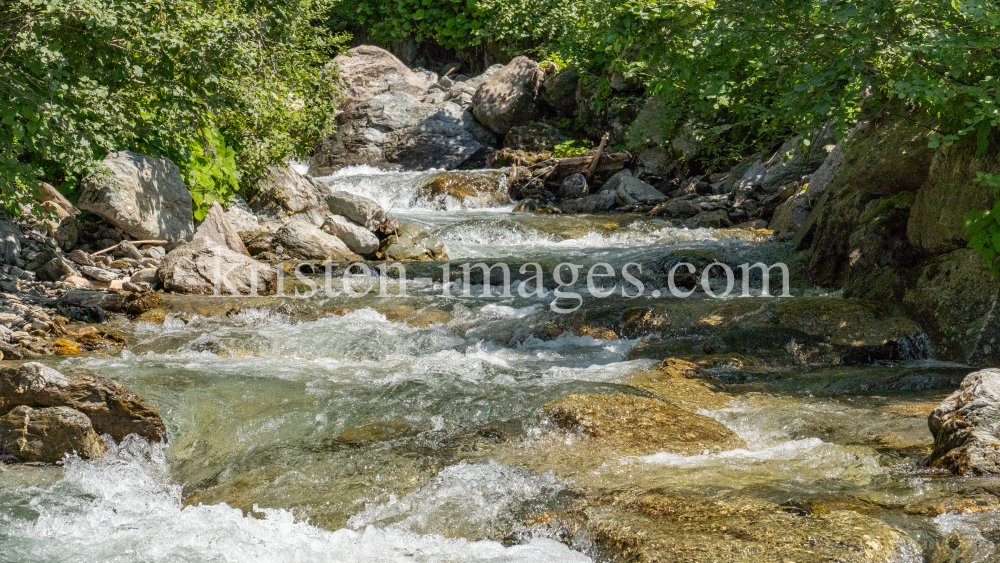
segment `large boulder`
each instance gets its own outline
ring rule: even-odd
[[[479,87],[473,99],[473,113],[477,120],[498,135],[505,136],[513,126],[523,124],[538,118],[537,102],[544,78],[544,73],[535,62],[523,56],[519,56],[493,75]]]
[[[936,354],[940,359],[975,365],[1000,365],[1000,280],[993,277],[979,252],[971,249],[962,249],[927,260],[916,271],[915,278],[902,300],[916,319],[921,322],[934,344]]]
[[[363,256],[373,254],[379,248],[379,240],[371,231],[345,217],[338,215],[333,215],[326,220],[322,227],[323,231],[340,239],[351,251]]]
[[[94,430],[99,434],[108,434],[118,441],[133,433],[149,440],[158,441],[166,439],[166,428],[157,412],[131,391],[117,382],[108,378],[75,374],[65,374],[39,363],[31,362],[21,366],[0,368],[0,412],[6,412],[16,407],[27,406],[35,409],[66,406],[81,412],[89,418]]]
[[[231,226],[219,202],[212,202],[208,213],[198,226],[195,235],[195,239],[202,238],[207,238],[233,251],[249,256],[248,252],[243,243],[236,229]]]
[[[363,45],[351,49],[346,53],[334,58],[333,63],[338,69],[338,77],[343,85],[341,93],[344,99],[343,108],[361,103],[375,96],[391,91],[403,92],[415,96],[421,96],[433,83],[427,77],[413,72],[389,52],[375,46]]]
[[[104,453],[106,447],[92,427],[91,421],[85,414],[65,406],[35,409],[27,406],[18,406],[0,418],[0,453],[13,456],[22,462],[57,463],[67,454],[76,453],[85,459],[98,457]]]
[[[426,103],[405,92],[390,91],[353,106],[338,116],[338,127],[333,135],[322,140],[310,162],[310,174],[317,176],[329,175],[347,166],[364,165],[386,168],[421,170],[432,168],[454,169],[483,149],[483,145],[476,137],[481,127],[470,112],[453,102]]]
[[[357,261],[362,259],[356,254],[339,238],[309,223],[303,222],[292,222],[279,229],[274,238],[274,245],[281,245],[286,253],[295,258],[314,260],[349,261]]]
[[[192,197],[176,165],[171,160],[148,157],[125,150],[107,156],[103,161],[103,169],[83,179],[77,204],[79,208],[99,215],[135,239],[166,240],[172,242],[188,242],[194,237],[193,202]]]
[[[346,217],[362,226],[370,231],[374,231],[387,221],[387,216],[379,203],[371,199],[345,191],[335,191],[326,197],[327,209],[334,214]]]
[[[239,195],[234,195],[229,203],[229,207],[224,213],[227,220],[232,227],[238,232],[254,232],[260,230],[260,225],[259,220],[250,208],[248,203]]]
[[[664,201],[666,197],[652,186],[634,177],[622,175],[615,190],[616,203],[622,207],[630,205],[641,204],[656,204]],[[603,186],[601,191],[607,191]]]
[[[542,99],[551,107],[564,116],[572,116],[576,108],[576,93],[579,80],[579,73],[575,67],[565,67],[544,82],[542,94]]]
[[[318,226],[322,225],[328,215],[326,201],[330,191],[326,185],[314,180],[310,177],[300,174],[290,167],[270,167],[258,184],[258,193],[248,202],[250,209],[258,216],[260,230],[274,232],[287,223],[294,220],[304,220]]]
[[[164,257],[158,268],[158,277],[163,284],[166,291],[194,294],[258,294],[272,294],[276,292],[278,271],[245,255],[231,250],[209,239],[199,239],[175,248]]]
[[[588,214],[601,212],[611,210],[616,204],[614,191],[602,191],[582,198],[565,200],[560,203],[560,208],[564,213],[573,214]]]
[[[961,475],[1000,474],[1000,370],[988,369],[967,375],[959,388],[934,409],[928,419],[928,426],[934,438],[934,449],[928,461],[929,466],[944,468]]]
[[[1000,171],[995,155],[976,156],[974,147],[965,142],[940,148],[934,156],[926,182],[919,189],[911,211],[907,228],[907,236],[914,247],[927,254],[939,254],[965,247],[968,239],[964,231],[964,216],[968,211],[992,209],[994,203],[993,190],[987,184],[974,182],[977,172],[996,173]]]
[[[398,232],[389,236],[383,240],[376,256],[383,260],[406,261],[416,261],[449,260],[443,242],[418,224],[401,222]]]
[[[899,119],[887,119],[870,125],[866,132],[850,142],[849,182],[857,189],[874,195],[888,196],[899,192],[919,189],[927,180],[935,150],[928,147],[930,134],[934,127],[916,121],[911,117]]]

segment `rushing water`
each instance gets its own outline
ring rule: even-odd
[[[511,326],[545,323],[548,303],[527,298],[449,298],[432,289],[385,303],[316,296],[311,318],[252,308],[218,318],[169,316],[163,325],[121,323],[130,348],[52,361],[58,369],[114,377],[157,406],[172,433],[169,447],[127,440],[96,461],[69,458],[63,467],[0,466],[0,561],[592,561],[605,557],[582,537],[568,543],[530,524],[538,514],[564,509],[581,487],[655,489],[716,499],[749,498],[785,505],[849,505],[884,520],[926,550],[945,537],[963,537],[970,561],[990,561],[1000,532],[1000,513],[934,514],[920,508],[996,491],[993,479],[960,479],[925,473],[917,463],[932,443],[925,426],[928,409],[952,389],[970,369],[932,362],[746,374],[731,366],[715,370],[719,381],[732,383],[730,400],[699,411],[736,431],[748,447],[687,457],[666,452],[624,458],[584,448],[579,436],[556,429],[539,414],[539,406],[572,393],[642,393],[625,383],[654,362],[626,359],[637,341],[562,334],[555,338],[511,337]],[[651,218],[558,217],[511,214],[509,208],[423,207],[413,194],[433,173],[387,173],[352,168],[324,180],[333,187],[377,198],[398,219],[420,223],[442,238],[452,259],[595,263],[650,262],[680,251],[704,253],[721,258],[757,260],[777,251],[744,232],[679,229]],[[920,560],[904,549],[897,560]]]

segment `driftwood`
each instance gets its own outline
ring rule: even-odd
[[[509,189],[510,196],[516,200],[528,198],[543,198],[548,191],[550,197],[561,189],[561,183],[567,177],[575,173],[589,174],[591,178],[598,173],[616,172],[624,168],[631,160],[632,156],[626,152],[608,154],[602,150],[600,153],[596,152],[583,156],[551,159],[529,166],[515,164],[511,169]]]
[[[145,244],[149,244],[159,246],[163,246],[168,244],[168,241],[162,240],[142,240],[140,241],[130,241],[133,245],[137,246]],[[106,253],[115,249],[119,246],[117,244],[110,247],[94,253],[90,254],[91,257],[95,257]]]
[[[604,151],[604,150],[609,138],[609,133],[606,132],[602,137],[598,148],[595,155],[592,159],[584,176],[589,181],[592,177]]]

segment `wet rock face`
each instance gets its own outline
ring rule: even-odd
[[[65,406],[36,409],[26,406],[18,406],[0,418],[0,453],[13,456],[22,462],[31,462],[54,463],[61,460],[66,454],[75,452],[85,459],[97,457],[103,454],[106,448],[92,427],[91,421],[85,414]]]
[[[158,441],[166,438],[166,429],[157,412],[131,391],[112,379],[75,374],[65,374],[39,363],[31,362],[21,366],[0,369],[0,412],[6,412],[20,406],[29,406],[35,409],[63,406],[79,411],[87,416],[98,434],[110,434],[114,439],[119,441],[129,434],[137,434],[149,440]]]
[[[762,501],[713,501],[699,497],[677,496],[647,493],[584,509],[587,529],[596,545],[627,561],[705,563],[742,563],[748,561],[768,563],[784,563],[789,561],[812,562],[869,563],[903,560],[903,553],[917,553],[917,549],[909,539],[880,520],[851,511],[839,510],[820,513],[805,513]]]
[[[436,203],[438,208],[443,210],[447,208],[447,198],[451,198],[460,203],[465,207],[488,207],[509,202],[506,188],[501,186],[499,178],[487,177],[478,174],[474,175],[458,173],[449,173],[438,176],[426,184],[420,187],[417,193],[417,197]]]
[[[560,426],[570,430],[579,430],[591,439],[623,455],[646,455],[664,451],[684,455],[698,455],[707,450],[716,452],[745,447],[745,443],[731,430],[713,419],[681,410],[670,404],[659,400],[622,394],[609,395],[571,395],[544,405],[541,409]]]
[[[959,388],[934,409],[928,419],[928,425],[935,441],[934,451],[928,460],[928,466],[947,469],[956,474],[967,475],[1000,474],[1000,370],[988,369],[967,375]]]
[[[191,240],[194,234],[192,197],[175,164],[169,160],[148,157],[127,151],[109,154],[103,161],[106,169],[105,173],[88,176],[81,183],[78,205],[81,209],[96,213],[129,235],[137,239],[167,240],[173,242],[185,242]]]

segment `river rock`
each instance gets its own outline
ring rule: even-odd
[[[689,199],[676,198],[660,204],[650,212],[651,215],[672,218],[686,219],[695,216],[702,212],[702,207],[696,202]]]
[[[327,209],[334,214],[346,217],[362,226],[370,231],[376,231],[388,218],[379,203],[371,199],[345,191],[336,191],[326,197]]]
[[[71,263],[60,256],[56,256],[35,270],[39,280],[44,281],[57,281],[61,279],[65,276],[76,275],[77,271]]]
[[[584,198],[565,200],[560,203],[560,209],[565,213],[587,214],[592,213],[596,213],[611,210],[615,205],[615,193],[612,191],[605,191],[592,194]],[[526,201],[535,201],[533,200],[523,200]],[[521,211],[524,211],[523,206]]]
[[[652,186],[633,177],[629,176],[622,176],[618,186],[615,190],[616,203],[622,207],[630,205],[643,204],[656,204],[663,201],[667,198]]]
[[[0,259],[7,263],[12,263],[20,257],[22,246],[22,235],[20,229],[12,223],[6,220],[0,219]]]
[[[354,48],[334,58],[333,63],[338,67],[338,78],[344,86],[341,93],[345,101],[340,107],[344,108],[358,104],[380,94],[391,91],[403,92],[413,96],[421,96],[434,83],[425,77],[413,72],[391,53],[375,46],[363,45]]]
[[[65,406],[36,409],[24,405],[14,408],[0,419],[0,453],[13,456],[22,462],[55,463],[63,459],[66,454],[77,453],[83,458],[88,459],[102,456],[106,447],[92,427],[91,421],[85,414]]]
[[[145,268],[134,273],[130,278],[130,283],[144,283],[149,285],[152,287],[157,285],[159,281],[157,268]]]
[[[579,80],[579,71],[574,67],[570,66],[562,69],[544,82],[541,97],[545,102],[563,116],[572,116],[576,108],[576,93]]]
[[[390,235],[382,241],[376,258],[385,260],[408,261],[449,260],[448,256],[445,250],[443,242],[418,224],[400,222],[400,228],[397,234]]]
[[[296,258],[316,260],[347,261],[358,261],[362,258],[356,254],[339,238],[324,231],[310,223],[298,221],[286,225],[277,231],[274,238],[274,244],[282,246],[289,255]]]
[[[81,271],[89,277],[99,281],[109,281],[118,279],[118,275],[98,267],[90,266],[81,266]]]
[[[989,210],[994,206],[993,189],[984,183],[974,182],[977,172],[1000,173],[1000,167],[995,156],[986,155],[976,156],[974,148],[966,141],[950,146],[938,149],[932,161],[926,182],[919,189],[909,216],[907,235],[914,247],[926,254],[941,254],[965,247],[968,239],[964,231],[964,215],[970,210]]]
[[[81,266],[95,266],[94,262],[89,255],[81,250],[74,250],[68,254],[68,258],[72,261]]]
[[[125,259],[139,261],[144,258],[143,254],[137,249],[131,241],[125,240],[119,242],[112,252],[112,255],[117,259]]]
[[[99,307],[106,310],[113,311],[119,310],[124,305],[124,296],[114,293],[108,293],[101,291],[94,291],[83,289],[74,289],[69,291],[60,298],[60,303],[67,306],[71,306],[87,308],[95,308]]]
[[[746,444],[734,432],[715,420],[708,417],[684,411],[668,403],[659,400],[622,394],[608,395],[571,395],[544,405],[541,410],[561,427],[582,433],[592,440],[623,455],[645,455],[662,452],[684,455],[698,455],[708,450],[716,453],[737,448],[745,448]]]
[[[1000,369],[987,369],[970,374],[963,381],[960,387],[935,408],[928,419],[928,426],[934,438],[934,449],[928,461],[929,466],[950,469],[954,474],[971,475],[1000,474]]]
[[[764,563],[811,562],[870,563],[907,560],[901,555],[919,553],[919,548],[906,536],[879,519],[847,510],[792,510],[788,507],[748,498],[711,499],[699,496],[668,495],[656,490],[642,493],[609,494],[599,502],[578,511],[592,541],[614,555],[616,560],[673,563],[741,563],[749,561]]]
[[[107,156],[103,161],[104,169],[85,178],[81,183],[78,205],[81,209],[96,213],[129,235],[137,239],[166,240],[172,242],[185,242],[191,240],[194,234],[192,197],[176,165],[171,160],[148,157],[128,151],[121,151]]]
[[[565,199],[577,199],[582,198],[588,195],[588,184],[586,178],[581,174],[573,174],[564,179],[562,186]]]
[[[250,208],[248,203],[239,195],[234,195],[230,200],[228,209],[224,213],[226,218],[229,223],[238,233],[247,232],[254,232],[260,229],[259,221]]]
[[[378,250],[379,240],[373,233],[362,226],[341,215],[333,215],[326,220],[322,227],[323,231],[338,238],[345,243],[350,250],[360,255],[369,255]]]
[[[450,204],[459,203],[463,208],[482,207],[491,207],[510,202],[506,187],[500,183],[500,174],[454,172],[439,175],[419,188],[416,197],[434,204],[439,210],[446,210]]]
[[[535,62],[523,56],[518,56],[480,86],[473,99],[473,114],[479,122],[500,136],[505,136],[513,126],[523,124],[533,120],[538,116],[538,109],[536,105],[544,78],[544,73]]]
[[[273,294],[277,289],[277,281],[278,271],[247,256],[233,251],[206,239],[199,239],[178,247],[167,254],[162,261],[158,269],[158,277],[167,291],[196,294],[213,294],[218,290],[222,294]]]
[[[51,184],[43,182],[39,191],[39,200],[43,203],[49,203],[55,205],[58,209],[57,213],[61,213],[60,217],[66,216],[70,217],[74,217],[80,214],[80,210],[78,209],[55,188]]]
[[[222,206],[217,202],[212,202],[207,214],[196,229],[195,238],[207,238],[236,252],[249,256],[249,254],[236,230],[229,223]]]
[[[365,165],[388,169],[423,170],[433,168],[456,169],[482,150],[484,146],[477,136],[484,141],[491,142],[477,132],[482,128],[469,111],[452,102],[426,103],[405,92],[391,91],[376,96],[347,110],[338,116],[338,127],[333,135],[322,140],[310,161],[309,174],[324,176],[348,166]]]
[[[326,200],[330,192],[327,186],[297,172],[289,166],[284,167],[269,167],[258,184],[258,192],[249,202],[249,206],[257,216],[260,228],[273,233],[289,222],[295,220],[303,220],[318,226],[322,225],[328,214]]]
[[[87,416],[98,434],[108,434],[118,441],[133,433],[152,441],[159,441],[166,438],[166,429],[157,412],[131,391],[117,382],[108,378],[76,374],[65,374],[39,363],[30,362],[18,367],[0,368],[0,412],[24,405],[37,409],[51,407],[66,406],[81,412]]]

